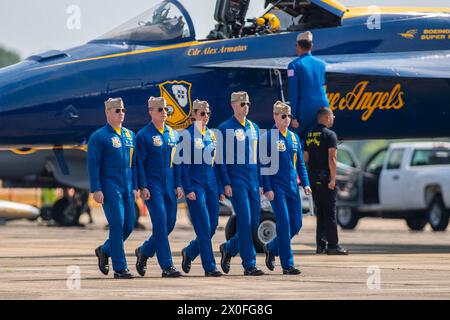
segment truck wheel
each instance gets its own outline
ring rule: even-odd
[[[425,217],[407,217],[406,220],[407,225],[411,231],[423,231],[424,228],[428,222],[428,219]]]
[[[275,217],[273,213],[265,211],[261,212],[260,223],[256,232],[253,237],[253,241],[256,252],[263,253],[263,245],[269,242],[276,237],[276,230]],[[226,240],[231,239],[235,235],[237,231],[236,221],[236,217],[233,213],[230,217],[225,227],[225,236]]]
[[[253,237],[253,241],[255,249],[257,253],[264,253],[263,246],[272,240],[276,237],[276,226],[275,217],[272,212],[262,211],[260,219],[260,223],[256,232]]]
[[[349,207],[338,207],[337,210],[337,221],[338,223],[343,229],[348,230],[352,230],[357,226],[359,219],[357,212],[353,209]]]
[[[428,220],[434,232],[435,231],[445,231],[449,223],[450,216],[448,210],[446,209],[440,194],[436,194],[433,198],[428,207]]]

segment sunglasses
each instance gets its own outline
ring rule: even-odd
[[[115,109],[115,113],[119,114],[120,113],[124,113],[125,114],[126,113],[126,109],[124,108],[117,108],[119,109]]]
[[[159,113],[163,113],[161,112],[166,111],[166,113],[170,114],[171,113],[169,108],[165,107],[164,108],[162,107],[156,109]]]
[[[212,113],[211,112],[207,112],[204,111],[200,112],[200,116],[202,117],[205,117],[206,115],[211,116]]]
[[[241,107],[249,106],[250,108],[251,104],[250,102],[243,102],[239,105],[241,105]]]
[[[287,118],[288,117],[290,119],[292,119],[292,115],[288,114],[290,115],[283,114],[282,116],[281,114],[281,117],[283,120]]]

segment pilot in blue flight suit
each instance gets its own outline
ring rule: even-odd
[[[186,136],[189,141],[190,154],[188,156],[189,160],[185,161],[182,165],[182,181],[191,219],[197,238],[181,251],[182,259],[182,268],[185,273],[189,273],[191,266],[191,262],[200,254],[203,268],[207,277],[217,277],[222,276],[221,272],[217,270],[211,239],[215,233],[218,224],[219,212],[219,195],[223,195],[223,191],[221,191],[219,173],[215,164],[217,141],[214,132],[207,127],[211,114],[208,102],[205,101],[195,100],[193,104],[193,117],[194,123],[187,129]]]
[[[109,272],[109,257],[112,258],[115,279],[129,279],[133,277],[128,269],[124,249],[124,242],[132,232],[135,224],[135,202],[137,195],[136,155],[134,151],[135,145],[135,134],[131,131],[122,127],[126,112],[121,97],[105,101],[105,112],[107,120],[107,124],[92,134],[88,144],[87,161],[91,192],[94,192],[94,200],[102,205],[109,224],[109,239],[95,250],[100,271],[107,276]]]
[[[294,265],[293,253],[291,247],[291,240],[300,230],[302,226],[302,206],[297,177],[299,177],[306,194],[310,194],[311,190],[300,141],[297,135],[288,129],[291,121],[291,108],[285,103],[278,101],[274,104],[274,116],[275,124],[272,130],[269,130],[261,139],[261,143],[267,145],[268,155],[272,161],[277,161],[277,164],[271,163],[273,172],[267,173],[262,171],[264,193],[266,197],[270,201],[276,217],[276,232],[277,236],[270,242],[263,246],[266,254],[266,265],[270,270],[274,270],[274,265],[275,255],[280,257],[283,274],[290,275],[296,275],[302,273]],[[275,158],[273,152],[278,152]],[[264,165],[264,170],[268,165]]]
[[[313,130],[316,124],[316,114],[320,107],[329,107],[329,102],[327,97],[325,88],[326,82],[326,65],[324,61],[312,56],[311,51],[313,44],[313,34],[308,31],[301,34],[297,37],[297,54],[300,56],[288,65],[288,83],[290,103],[292,110],[292,128],[299,128],[302,140],[306,139],[307,132]]]
[[[237,223],[237,232],[233,238],[220,245],[221,259],[221,267],[225,273],[229,273],[231,258],[240,253],[245,276],[259,276],[265,273],[256,266],[256,254],[253,242],[253,236],[256,232],[259,224],[260,216],[262,185],[258,155],[259,127],[246,118],[249,112],[250,102],[248,94],[244,92],[236,92],[231,95],[231,103],[234,113],[232,117],[219,126],[223,139],[223,147],[218,149],[221,153],[219,159],[225,163],[220,165],[221,181],[224,188],[225,196],[230,197],[236,215]]]
[[[177,200],[183,197],[181,185],[181,167],[172,163],[179,138],[178,133],[166,124],[169,110],[163,97],[158,98],[150,97],[148,104],[151,122],[140,131],[137,136],[137,152],[138,184],[150,214],[153,227],[153,235],[134,251],[137,257],[136,268],[141,277],[145,275],[147,268],[147,259],[156,253],[163,277],[178,277],[182,274],[174,268],[168,237],[173,230],[176,222],[177,206]]]

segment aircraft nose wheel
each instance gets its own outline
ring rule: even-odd
[[[260,219],[260,223],[253,237],[253,242],[256,252],[263,253],[263,246],[267,243],[274,239],[276,235],[276,228],[275,217],[272,212],[262,211]],[[236,233],[236,216],[233,214],[229,219],[226,225],[225,230],[225,236],[226,240],[231,239]]]
[[[266,244],[275,238],[276,234],[276,226],[275,221],[271,219],[266,217],[266,220],[262,221],[259,226],[258,229],[256,236],[255,242],[262,248],[263,245]]]

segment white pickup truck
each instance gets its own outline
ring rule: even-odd
[[[345,229],[352,229],[356,227],[359,219],[363,217],[374,216],[389,218],[405,219],[410,229],[415,230],[422,230],[429,223],[434,231],[445,231],[448,225],[450,214],[450,143],[444,142],[416,142],[414,143],[393,143],[377,152],[369,159],[364,167],[350,168],[347,179],[354,181],[353,186],[357,190],[349,193],[356,195],[349,199],[340,199],[338,203],[337,218],[341,227]]]

